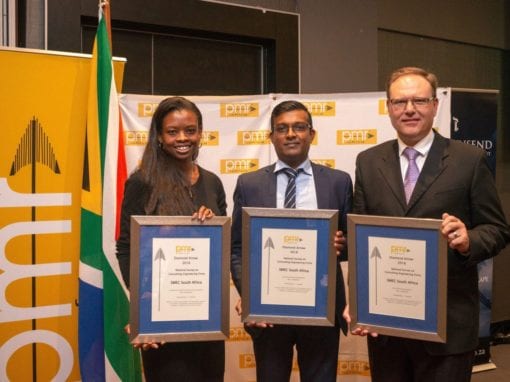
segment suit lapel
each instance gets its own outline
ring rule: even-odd
[[[396,139],[391,145],[387,145],[385,151],[381,153],[381,157],[377,164],[375,164],[385,180],[387,185],[390,189],[394,197],[398,202],[403,210],[407,209],[402,177],[401,175],[400,160],[398,154],[398,143]],[[382,185],[371,185],[374,187],[379,187]]]
[[[318,209],[328,209],[330,205],[329,197],[330,197],[329,191],[331,188],[329,184],[329,179],[323,168],[319,166],[312,162],[312,168],[314,179],[316,194],[317,199]]]
[[[262,207],[267,208],[272,208],[276,207],[276,175],[274,172],[275,164],[272,164],[264,169],[263,177],[260,184],[261,192],[260,191]]]
[[[448,157],[447,140],[438,134],[435,134],[434,140],[429,153],[420,174],[416,184],[408,206],[408,210],[412,208],[440,175],[444,171],[447,166],[445,159]]]

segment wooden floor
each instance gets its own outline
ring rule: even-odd
[[[472,378],[472,382],[510,382],[510,344],[500,344],[491,346],[491,358],[492,362],[496,368],[492,370],[483,371],[479,372],[473,374]]]

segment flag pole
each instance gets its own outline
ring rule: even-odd
[[[112,0],[104,0],[102,1],[100,0],[99,6],[103,8],[103,13],[105,17],[106,24],[109,43],[110,47],[110,51],[112,51],[112,39],[111,26],[110,5],[110,1]]]

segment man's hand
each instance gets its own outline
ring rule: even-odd
[[[273,327],[273,324],[272,324],[265,322],[259,322],[251,321],[244,324],[249,327],[258,327],[262,328]],[[242,300],[240,299],[236,302],[235,309],[239,316],[241,316],[242,312]]]
[[[378,333],[369,331],[371,329],[367,327],[358,327],[353,330],[351,330],[351,334],[356,335],[362,336],[366,336],[369,335],[373,337],[377,337]],[[347,304],[343,312],[343,317],[349,325],[350,327],[351,319],[349,311],[349,305]]]
[[[447,213],[444,213],[442,216],[443,221],[441,231],[442,235],[447,238],[449,247],[459,252],[464,254],[469,252],[470,246],[470,242],[467,230],[465,224],[461,220],[454,216]]]
[[[339,256],[345,247],[346,245],[346,238],[343,233],[343,232],[339,230],[339,231],[336,232],[334,239],[334,243],[333,243],[336,250],[336,255]]]
[[[346,321],[349,326],[351,322],[351,319],[349,311],[349,306],[350,305],[346,304],[342,315],[345,320]]]
[[[238,315],[241,316],[242,312],[242,300],[239,298],[235,306],[235,309]]]
[[[270,323],[268,323],[264,321],[260,322],[251,321],[249,322],[245,322],[246,326],[250,327],[267,328],[272,328],[274,325]]]
[[[363,337],[369,335],[372,337],[377,337],[379,333],[375,332],[371,332],[369,327],[358,327],[353,330],[351,330],[351,334],[356,335],[362,336]]]

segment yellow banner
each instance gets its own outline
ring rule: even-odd
[[[0,308],[0,360],[0,380],[80,380],[77,340],[77,319],[80,206],[90,58],[83,55],[67,55],[54,52],[0,48],[0,104],[2,108],[0,115],[0,128],[2,132],[0,148],[0,243]]]

